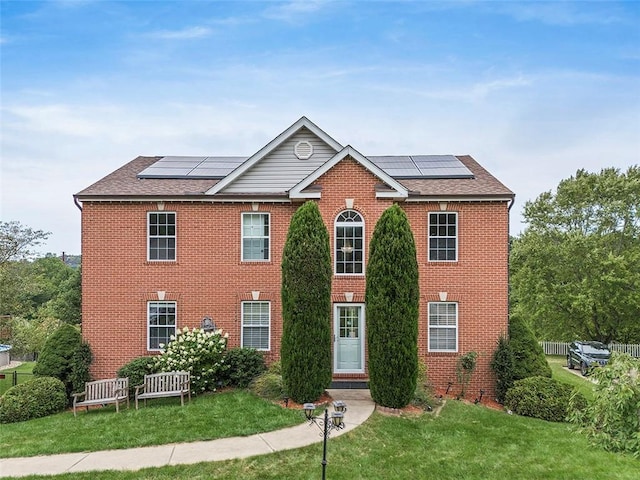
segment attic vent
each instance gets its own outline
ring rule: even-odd
[[[308,159],[312,156],[313,152],[313,145],[308,141],[299,141],[294,148],[294,152],[297,158],[304,160]]]

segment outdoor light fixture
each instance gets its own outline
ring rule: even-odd
[[[201,328],[206,332],[210,332],[215,331],[216,328],[215,323],[211,317],[207,316],[205,316],[201,321]]]
[[[322,480],[326,480],[326,468],[327,462],[326,458],[327,452],[327,441],[330,431],[345,428],[344,417],[347,407],[344,401],[334,401],[333,406],[334,410],[329,417],[329,409],[325,408],[324,414],[323,418],[314,416],[316,405],[312,403],[305,403],[302,407],[306,418],[310,425],[315,424],[322,430],[323,442],[322,478]]]
[[[353,247],[347,240],[340,249],[343,254],[351,254],[353,251]]]

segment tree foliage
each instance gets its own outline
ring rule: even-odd
[[[367,337],[369,360],[369,374],[371,395],[374,401],[381,405],[394,408],[404,407],[410,402],[415,392],[418,368],[417,346],[419,291],[416,249],[412,231],[405,213],[399,206],[393,205],[384,212],[376,224],[370,244],[370,254],[366,272]]]
[[[31,248],[41,244],[51,233],[40,230],[34,230],[28,227],[24,226],[19,222],[15,221],[6,222],[0,221],[0,266],[10,261],[15,261],[24,259],[30,257],[33,253]]]
[[[18,316],[29,319],[55,318],[68,323],[80,323],[81,317],[81,270],[70,267],[63,262],[58,257],[48,254],[47,256],[30,261],[10,261],[0,267],[0,314]]]
[[[524,218],[529,225],[525,232],[514,241],[511,258],[512,295],[515,309],[523,315],[538,334],[553,340],[571,340],[578,338],[605,342],[616,341],[627,343],[640,342],[640,324],[637,319],[640,308],[640,167],[632,166],[624,173],[612,168],[604,169],[599,173],[590,173],[580,169],[572,178],[561,181],[555,192],[544,192],[535,201],[527,202],[524,209]]]
[[[287,395],[297,402],[310,402],[316,400],[331,383],[331,290],[332,268],[328,232],[315,202],[306,202],[295,213],[292,218],[283,252],[282,265],[282,284],[281,293],[283,313],[283,328],[281,354],[282,376]]]
[[[640,458],[640,359],[633,358],[627,354],[613,352],[611,359],[607,366],[595,369],[592,373],[594,381],[594,393],[593,400],[589,401],[586,408],[582,408],[572,399],[573,408],[569,419],[583,431],[597,444],[608,450],[628,452]]]

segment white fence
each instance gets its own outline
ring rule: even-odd
[[[540,343],[546,355],[556,355],[567,356],[569,343],[559,342],[541,341]],[[608,346],[611,351],[614,351],[627,353],[636,358],[640,357],[640,344],[626,344],[610,343]]]

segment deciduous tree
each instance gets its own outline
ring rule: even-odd
[[[631,343],[640,341],[640,324],[637,319],[640,312],[640,167],[632,166],[624,173],[612,168],[604,169],[599,173],[590,173],[580,169],[572,178],[561,181],[555,192],[545,192],[534,201],[526,203],[523,214],[528,226],[524,233],[514,241],[511,258],[513,308],[526,318],[539,337],[555,340],[569,340],[577,338],[607,342],[616,341]]]

